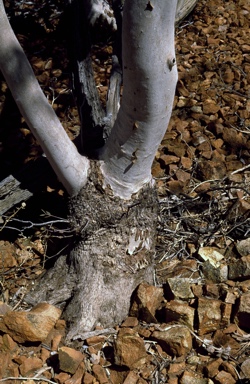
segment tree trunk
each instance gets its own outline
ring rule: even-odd
[[[156,232],[158,213],[158,200],[151,174],[151,166],[158,146],[167,128],[171,113],[177,77],[174,44],[174,25],[177,0],[168,1],[164,0],[152,3],[142,0],[126,0],[124,7],[123,32],[123,63],[124,85],[122,102],[116,121],[102,155],[100,164],[92,162],[88,182],[78,194],[70,199],[69,209],[71,222],[76,234],[76,239],[68,258],[59,259],[54,268],[46,274],[26,300],[33,303],[44,301],[57,305],[61,303],[64,307],[64,314],[68,327],[68,340],[82,337],[83,333],[91,330],[98,325],[108,327],[120,323],[128,313],[132,293],[142,281],[152,282],[153,276]]]
[[[128,199],[146,183],[151,181],[151,169],[156,151],[167,129],[172,110],[177,78],[177,70],[174,45],[175,19],[177,0],[167,1],[163,0],[153,3],[142,0],[126,0],[124,5],[122,33],[123,89],[122,101],[116,121],[102,154],[103,163],[101,167],[105,180],[105,185],[110,185],[115,194],[123,198]]]
[[[69,330],[67,336],[68,340],[83,337],[84,332],[91,330],[98,325],[109,327],[121,322],[128,314],[132,292],[142,281],[153,282],[153,265],[157,218],[158,214],[158,202],[155,189],[151,184],[145,185],[129,202],[102,191],[102,177],[97,164],[92,164],[91,179],[78,195],[70,199],[69,205],[71,221],[77,236],[69,256],[59,258],[54,267],[44,276],[36,287],[26,298],[26,302],[33,304],[44,301],[57,305],[61,304],[65,309],[64,314]]]

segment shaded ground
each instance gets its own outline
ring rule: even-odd
[[[125,327],[138,334],[146,346],[148,359],[135,367],[129,362],[119,364],[114,351],[115,337],[111,336],[96,340],[91,348],[84,344],[86,373],[74,381],[119,383],[127,379],[127,383],[225,383],[246,382],[250,377],[250,362],[244,372],[242,365],[249,357],[249,332],[250,308],[248,304],[250,284],[249,260],[250,248],[242,253],[238,245],[250,237],[250,53],[249,37],[250,1],[235,1],[210,0],[199,2],[194,11],[176,30],[176,44],[179,79],[171,122],[154,161],[153,173],[157,183],[161,207],[155,280],[157,286],[164,286],[164,302],[151,301],[152,291],[147,300],[155,318],[146,317],[134,309],[133,318]],[[17,310],[24,309],[23,296],[36,279],[61,251],[65,251],[71,234],[66,222],[55,223],[66,218],[65,206],[66,194],[52,173],[47,183],[27,204],[25,208],[17,207],[3,216],[0,236],[1,300]],[[14,3],[10,1],[6,3],[15,31],[29,58],[43,90],[52,104],[71,138],[75,140],[79,131],[79,121],[71,90],[67,54],[67,20],[64,20],[62,3]],[[40,157],[42,153],[16,108],[3,79],[1,79],[0,108],[0,180]],[[155,332],[164,327],[183,324],[183,314],[173,310],[177,302],[196,311],[192,326],[192,348],[176,353],[156,338]],[[0,338],[1,358],[9,363],[0,372],[3,378],[11,376],[34,376],[34,369],[29,372],[21,368],[25,358],[36,356],[45,364],[44,345],[6,347],[5,337]],[[113,48],[105,42],[96,46],[93,54],[97,85],[104,102],[110,68],[110,54]],[[63,383],[73,375],[61,374],[60,379],[50,369],[46,375],[47,379]],[[46,343],[55,352],[55,330]],[[98,375],[95,365],[107,367],[102,378]],[[222,257],[214,262],[212,253],[216,249]],[[208,250],[208,262],[201,253],[205,246]],[[182,293],[170,284],[176,279]],[[63,372],[57,365],[52,363],[57,375]],[[212,308],[213,316],[209,317],[208,308]],[[193,293],[183,297],[185,291]],[[171,302],[171,309],[166,306]],[[50,221],[49,225],[41,224]]]

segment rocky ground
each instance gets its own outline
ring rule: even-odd
[[[159,224],[154,286],[143,284],[139,286],[133,298],[129,317],[114,329],[97,329],[86,336],[86,340],[76,340],[70,347],[64,344],[65,324],[58,309],[48,304],[41,304],[31,310],[25,305],[24,296],[36,280],[61,252],[65,251],[70,234],[67,229],[65,206],[65,192],[53,175],[48,178],[46,185],[36,196],[2,216],[0,231],[0,317],[0,381],[15,383],[22,381],[66,384],[117,383],[222,384],[246,383],[250,381],[250,132],[250,47],[249,42],[250,0],[200,0],[193,13],[176,29],[176,45],[179,79],[171,122],[156,156],[153,172],[158,188],[161,213]],[[79,120],[70,88],[65,28],[61,2],[13,2],[9,0],[6,4],[14,29],[30,60],[40,83],[73,141],[78,136]],[[41,151],[18,112],[10,96],[5,83],[1,78],[0,111],[0,174],[1,180],[41,156]],[[103,100],[107,87],[110,70],[111,45],[104,42],[95,47],[93,54],[98,89]]]

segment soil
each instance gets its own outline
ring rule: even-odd
[[[24,376],[20,367],[26,358],[37,357],[50,367],[39,381],[48,380],[62,384],[68,380],[81,382],[144,383],[248,383],[250,368],[242,368],[250,353],[249,328],[237,313],[241,305],[241,298],[248,294],[250,287],[247,261],[240,275],[236,269],[223,280],[223,266],[240,265],[250,253],[243,254],[239,249],[241,242],[250,238],[250,55],[249,35],[250,5],[249,0],[200,0],[191,15],[176,28],[176,48],[179,77],[172,116],[168,129],[156,155],[152,171],[157,184],[161,211],[159,220],[155,275],[156,287],[164,287],[164,305],[172,301],[184,302],[196,311],[195,327],[192,332],[192,348],[178,356],[164,349],[163,344],[151,336],[167,322],[162,313],[162,306],[155,309],[154,322],[134,310],[125,326],[133,332],[137,332],[146,345],[149,358],[140,366],[118,364],[117,349],[114,349],[115,337],[110,334],[94,346],[85,341],[73,346],[85,352],[85,367],[80,378],[61,370],[50,355],[49,361],[43,358],[46,348],[55,351],[51,346],[55,337],[53,331],[46,347],[41,344],[18,344],[14,352],[3,347],[4,332],[0,337],[1,356],[7,363],[0,379]],[[0,300],[16,311],[29,309],[23,299],[36,280],[67,248],[72,236],[66,217],[66,192],[52,172],[31,199],[7,212],[1,217],[0,238]],[[30,61],[41,86],[71,139],[77,142],[80,126],[76,105],[72,94],[68,56],[67,15],[62,1],[34,2],[18,2],[7,0],[5,4],[14,30]],[[0,180],[23,169],[28,164],[39,161],[43,153],[17,109],[3,78],[0,78]],[[97,34],[93,49],[93,60],[97,86],[104,105],[111,67],[112,36],[106,33]],[[207,328],[199,319],[202,303],[207,300],[216,313],[216,303],[225,304],[229,314],[218,322],[212,317],[213,326]],[[170,283],[176,277],[187,278],[193,294],[192,298],[180,298]],[[215,249],[223,257],[213,265],[211,253]],[[95,366],[105,367],[105,376],[99,376]],[[211,249],[207,260],[202,255],[203,248]],[[25,374],[37,381],[32,368]],[[235,294],[235,304],[228,298]],[[175,317],[169,324],[179,324]],[[241,311],[250,316],[250,309]],[[224,352],[229,345],[230,353]],[[60,347],[64,346],[62,337]]]

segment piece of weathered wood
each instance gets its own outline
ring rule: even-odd
[[[199,0],[178,0],[176,13],[175,20],[175,24],[177,25],[189,15],[194,8],[198,1]]]
[[[1,215],[10,209],[17,204],[21,202],[23,202],[29,199],[33,194],[33,193],[28,190],[21,187],[21,183],[11,175],[0,182],[0,215]]]
[[[0,182],[0,216],[6,212],[11,209],[16,205],[22,202],[26,201],[36,193],[39,192],[52,182],[53,184],[57,179],[46,157],[42,156],[35,161],[31,161],[25,165],[17,172],[12,175],[10,175],[1,181]]]

